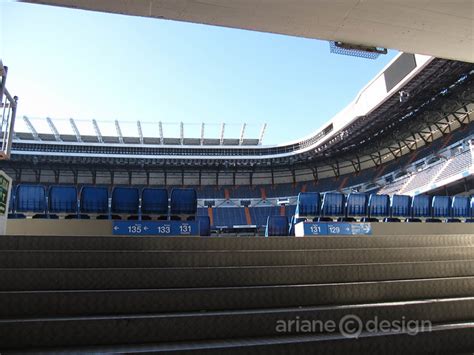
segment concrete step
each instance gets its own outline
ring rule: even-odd
[[[474,247],[460,246],[453,247],[428,247],[394,248],[342,249],[307,250],[289,250],[215,251],[105,251],[87,250],[83,251],[43,250],[20,250],[0,251],[0,268],[137,268],[178,267],[213,267],[238,266],[310,265],[405,262],[441,260],[463,260],[474,259]]]
[[[180,288],[154,289],[106,290],[35,291],[0,291],[0,318],[50,316],[78,316],[140,314],[170,312],[180,312],[257,309],[264,308],[277,308],[305,306],[347,304],[400,301],[430,298],[465,297],[474,295],[474,277],[459,277],[453,278],[367,282],[316,284],[239,287]]]
[[[106,237],[42,236],[1,236],[0,241],[0,250],[271,250],[327,249],[364,248],[407,247],[440,246],[474,246],[474,235],[460,234],[462,235],[396,235],[374,236],[348,236],[293,238],[295,237],[273,237],[269,238],[255,237],[125,237]]]
[[[363,331],[371,332],[389,330],[396,331],[395,326],[414,333],[423,330],[430,331],[433,325],[445,323],[470,323],[474,318],[474,297],[467,298],[431,299],[416,301],[321,307],[281,309],[194,313],[85,317],[38,318],[30,319],[8,319],[0,320],[0,342],[2,348],[11,349],[71,346],[114,345],[119,341],[126,344],[136,343],[141,344],[179,341],[179,343],[203,340],[207,342],[220,339],[228,340],[251,337],[258,338],[270,338],[281,343],[287,336],[297,336],[309,332],[313,335],[331,335],[344,334],[347,330],[352,337]],[[378,329],[382,321],[386,324],[384,329]]]
[[[403,332],[375,333],[362,332],[358,338],[347,338],[339,334],[323,335],[308,335],[234,339],[225,339],[221,340],[171,343],[76,347],[38,349],[30,350],[8,351],[8,354],[114,354],[122,354],[141,353],[145,354],[168,353],[211,355],[216,354],[236,355],[285,354],[319,354],[323,355],[346,354],[364,355],[371,354],[397,355],[442,354],[471,355],[474,348],[474,322],[442,324],[431,327],[432,331],[421,332],[414,336]]]
[[[251,286],[310,284],[371,281],[468,276],[474,276],[474,260],[458,260],[454,261],[440,261],[389,263],[280,266],[271,266],[172,268],[102,268],[14,269],[0,269],[0,291],[68,290],[119,289],[138,289],[171,288]]]

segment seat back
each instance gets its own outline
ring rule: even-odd
[[[84,213],[99,214],[104,214],[108,213],[108,189],[105,187],[85,186],[81,188],[80,199],[80,212]]]
[[[125,214],[139,214],[139,192],[138,188],[128,187],[115,187],[112,192],[111,209],[112,213]]]
[[[49,189],[49,195],[48,204],[50,213],[77,213],[78,209],[78,205],[77,188],[74,186],[51,186]]]
[[[390,208],[391,216],[394,217],[410,217],[411,215],[411,198],[410,196],[402,195],[392,195],[391,200]]]
[[[454,218],[469,218],[470,216],[470,198],[467,196],[455,196],[452,198],[451,205],[451,216]]]
[[[323,199],[321,210],[321,216],[335,217],[339,217],[344,216],[344,194],[336,192],[332,192],[328,193],[325,193]]]
[[[346,217],[354,217],[367,216],[367,195],[362,193],[350,193],[347,198],[346,207]]]
[[[211,234],[210,224],[210,220],[209,216],[204,215],[200,215],[195,217],[195,221],[197,222],[199,226],[199,230],[200,236],[210,236]]]
[[[450,197],[448,196],[434,196],[432,199],[432,217],[436,218],[437,217],[442,217],[447,218],[451,216],[450,209],[451,204]]]
[[[427,218],[431,217],[431,196],[425,195],[417,195],[413,197],[412,202],[411,208],[412,216],[415,217],[420,217]]]
[[[271,215],[273,216],[268,216],[267,221],[265,232],[265,236],[287,236],[288,234],[288,218],[285,216],[275,215]]]
[[[167,189],[161,188],[144,188],[142,191],[142,195],[141,208],[142,214],[168,215],[168,193]]]
[[[314,217],[320,215],[320,194],[317,192],[300,192],[298,195],[297,204],[295,214],[298,217]]]
[[[17,212],[28,212],[45,213],[46,209],[46,194],[45,187],[41,185],[35,185],[21,184],[17,186],[15,197],[16,195],[15,203]]]
[[[368,209],[369,217],[388,217],[390,213],[390,199],[388,195],[384,195],[370,194],[368,201]]]
[[[170,213],[172,215],[183,215],[181,214],[190,215],[195,215],[197,211],[197,195],[196,190],[192,189],[185,189],[175,188],[171,190]]]

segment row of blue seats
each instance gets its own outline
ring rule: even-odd
[[[110,216],[113,214],[120,215],[126,214],[135,216],[156,215],[163,217],[170,215],[195,215],[197,208],[197,198],[196,191],[192,189],[173,189],[168,200],[168,190],[160,188],[144,188],[140,191],[137,187],[117,187],[113,188],[109,207],[109,191],[108,187],[84,186],[78,191],[75,186],[51,186],[47,189],[42,185],[31,185],[21,184],[12,190],[10,201],[10,210],[12,217],[19,216],[24,213],[34,213],[40,215],[68,214],[72,217],[83,214],[90,214]]]
[[[294,225],[298,223],[309,219],[315,221],[339,221],[354,222],[358,220],[365,222],[377,222],[381,219],[385,222],[399,222],[403,219],[409,222],[420,222],[424,220],[428,222],[462,222],[474,222],[474,197],[462,196],[438,196],[418,195],[413,197],[404,195],[384,195],[356,193],[351,193],[347,197],[343,194],[334,192],[321,195],[315,192],[299,193],[295,214],[288,223],[287,216],[269,216],[267,220],[266,236],[279,236],[294,235]]]
[[[435,221],[441,219],[469,219],[474,217],[474,197],[462,196],[440,196],[418,195],[413,197],[404,195],[385,195],[357,193],[352,193],[346,196],[342,193],[333,192],[322,195],[318,193],[299,193],[295,217],[316,217],[321,220],[336,218],[348,221],[359,219],[366,221],[377,221],[381,218],[390,221],[399,221],[400,217],[415,221],[419,219],[426,219]]]

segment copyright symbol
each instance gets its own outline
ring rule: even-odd
[[[340,321],[339,322],[339,328],[342,335],[347,338],[358,338],[363,330],[363,326],[362,321],[358,316],[349,314],[342,317]]]

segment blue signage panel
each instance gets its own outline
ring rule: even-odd
[[[359,223],[337,222],[301,222],[298,224],[303,223],[304,236],[321,235],[372,235],[372,230],[370,223]],[[299,232],[297,236],[302,236]]]
[[[114,235],[155,235],[168,236],[191,235],[199,235],[199,227],[197,221],[189,221],[185,222],[179,221],[113,221],[112,231]]]

